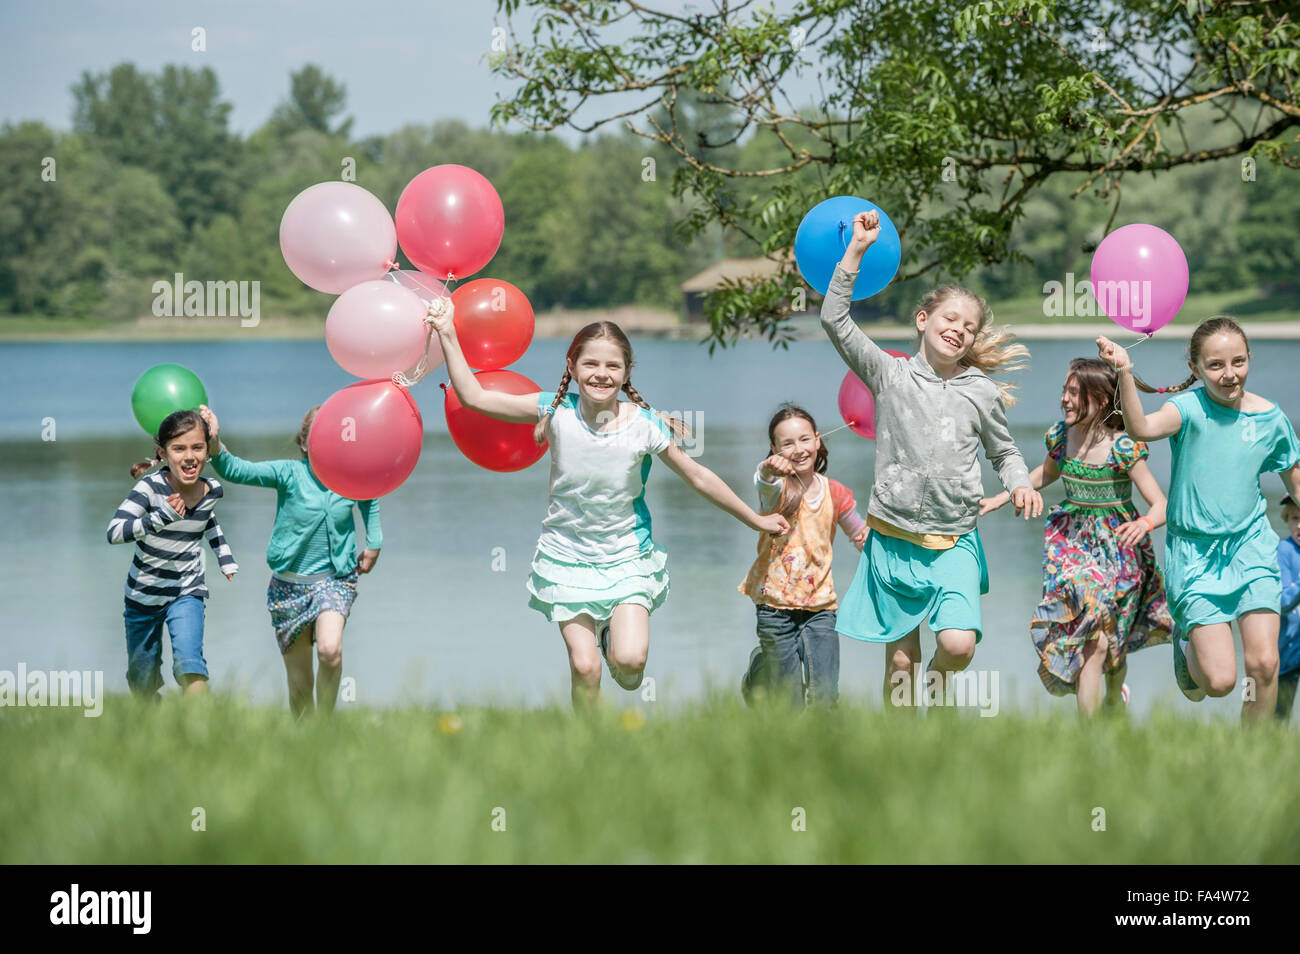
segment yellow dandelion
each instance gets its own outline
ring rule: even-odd
[[[440,731],[444,734],[449,735],[454,735],[459,733],[462,727],[462,722],[459,716],[454,713],[448,713],[441,716],[438,723]]]
[[[640,709],[630,708],[623,711],[620,715],[619,721],[623,729],[630,731],[635,731],[640,729],[644,725],[646,720],[644,715]]]

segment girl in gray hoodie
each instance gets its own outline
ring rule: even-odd
[[[878,214],[862,212],[853,221],[853,236],[831,280],[821,312],[822,325],[847,365],[874,392],[877,418],[875,477],[868,507],[870,534],[854,579],[840,606],[836,631],[855,639],[886,644],[884,699],[894,706],[913,706],[920,652],[919,627],[924,620],[936,635],[937,649],[927,669],[943,678],[967,667],[983,631],[978,597],[989,590],[986,560],[976,526],[983,494],[978,452],[981,445],[1020,515],[1038,517],[1043,512],[1042,496],[1032,488],[1025,462],[1010,436],[1004,409],[1014,402],[1009,384],[995,382],[986,374],[1019,369],[1028,350],[992,326],[986,302],[963,287],[945,286],[928,293],[915,314],[920,348],[910,361],[888,355],[861,330],[848,314],[852,290],[863,255],[879,234]]]

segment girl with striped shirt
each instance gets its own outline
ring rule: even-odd
[[[106,531],[109,543],[136,543],[135,552],[126,582],[124,615],[128,656],[127,680],[132,693],[156,699],[161,685],[162,629],[165,624],[172,643],[173,675],[186,695],[205,693],[209,673],[203,656],[204,602],[209,594],[205,581],[202,540],[210,544],[227,579],[232,579],[238,567],[216,519],[214,508],[224,491],[217,480],[199,476],[208,456],[208,431],[198,412],[188,410],[171,413],[159,427],[155,460],[132,466],[132,476],[141,478],[117,510]],[[141,477],[155,462],[164,464],[156,473]]]

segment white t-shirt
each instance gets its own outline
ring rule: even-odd
[[[652,458],[671,444],[671,432],[660,417],[636,405],[622,426],[599,434],[580,416],[577,394],[569,392],[555,409],[547,431],[551,457],[549,506],[537,548],[554,559],[572,563],[607,564],[634,558],[652,547],[650,515],[644,501],[644,489]],[[556,392],[542,392],[538,399],[538,414],[543,416],[554,400]]]

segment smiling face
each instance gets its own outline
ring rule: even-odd
[[[925,350],[925,356],[931,365],[951,366],[960,361],[970,349],[978,332],[981,319],[981,310],[976,302],[962,295],[952,295],[940,301],[929,313],[923,310],[916,314],[916,326],[922,337],[922,346]]]
[[[576,359],[568,362],[569,373],[578,386],[580,394],[593,404],[600,406],[608,406],[617,401],[619,392],[629,372],[623,349],[615,342],[607,338],[591,339],[584,344]]]
[[[1067,378],[1062,392],[1061,405],[1064,416],[1065,423],[1072,428],[1087,418],[1089,410],[1086,396],[1080,386],[1076,375],[1071,374]]]
[[[776,425],[773,434],[774,442],[771,447],[772,453],[780,454],[793,464],[797,473],[804,479],[813,473],[821,443],[820,438],[807,419],[795,416],[787,418]]]
[[[1204,382],[1208,395],[1217,402],[1223,404],[1239,403],[1245,393],[1245,383],[1249,368],[1249,351],[1245,340],[1240,335],[1230,331],[1221,331],[1207,338],[1202,344],[1196,361],[1188,363],[1195,374]]]
[[[196,484],[203,466],[208,459],[206,434],[201,426],[196,426],[171,438],[160,448],[161,458],[170,470],[176,484],[185,489],[193,488]]]

